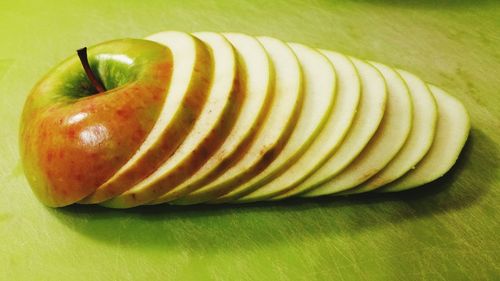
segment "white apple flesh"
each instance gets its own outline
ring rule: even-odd
[[[324,185],[334,186],[338,189],[346,190],[341,194],[349,194],[356,193],[357,189],[352,190],[352,188],[364,182],[386,166],[395,156],[403,146],[408,137],[412,123],[412,104],[407,85],[398,73],[391,68],[382,64],[371,62],[382,74],[386,82],[388,94],[386,108],[382,122],[373,138],[369,142],[360,155],[340,174]]]
[[[413,106],[413,114],[411,131],[403,147],[387,166],[367,181],[356,188],[356,192],[365,192],[374,190],[391,182],[399,178],[414,167],[423,158],[430,148],[434,139],[438,114],[436,102],[427,85],[421,79],[414,75],[405,71],[397,70],[408,86]]]
[[[285,193],[298,185],[314,172],[335,153],[351,126],[360,101],[360,86],[359,77],[356,69],[350,59],[341,54],[323,50],[322,52],[330,61],[333,65],[337,76],[337,94],[333,108],[325,126],[314,140],[310,148],[290,167],[278,176],[268,183],[261,186],[253,192],[237,200],[239,202],[246,202],[264,200],[279,194]]]
[[[241,183],[226,194],[209,202],[214,203],[229,202],[250,193],[263,184],[268,182],[299,159],[310,146],[313,141],[324,127],[332,109],[335,101],[336,93],[336,76],[335,71],[330,61],[318,51],[301,44],[289,43],[289,45],[296,55],[300,63],[304,76],[304,102],[298,118],[297,124],[292,133],[283,150],[273,162],[262,171],[245,183]]]
[[[380,191],[387,192],[401,191],[416,187],[433,181],[443,176],[455,163],[462,149],[466,142],[470,129],[470,120],[467,112],[463,104],[443,90],[431,84],[430,89],[436,100],[439,114],[437,124],[436,133],[434,140],[430,149],[425,156],[416,166],[416,167],[397,180],[383,187]]]
[[[293,139],[290,135],[294,129],[302,104],[302,96],[307,94],[302,93],[302,83],[300,67],[297,59],[294,54],[285,44],[276,39],[263,37],[258,39],[270,55],[270,59],[274,67],[275,74],[273,99],[271,103],[270,111],[257,134],[255,139],[243,157],[221,176],[211,183],[188,195],[183,198],[183,202],[201,202],[218,198],[240,186],[244,182],[252,178],[271,163],[275,163],[275,159],[280,153],[288,139]]]
[[[361,86],[361,98],[355,118],[351,127],[338,150],[313,174],[299,185],[287,192],[274,197],[273,200],[279,199],[295,195],[304,192],[327,182],[338,174],[354,160],[368,143],[375,133],[381,122],[384,114],[386,103],[386,86],[382,75],[372,66],[358,59],[350,58],[357,70],[360,78]]]

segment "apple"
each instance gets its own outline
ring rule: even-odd
[[[264,170],[245,182],[234,188],[229,192],[218,198],[209,202],[212,203],[219,203],[230,202],[252,192],[261,185],[269,181],[287,169],[302,156],[325,126],[327,120],[332,110],[336,99],[337,77],[333,65],[322,53],[317,50],[301,44],[295,43],[287,43],[296,55],[299,61],[304,77],[304,101],[294,129],[282,151],[270,165],[266,166]]]
[[[306,179],[312,174],[326,161],[330,158],[339,146],[350,128],[353,122],[361,97],[361,88],[358,74],[356,69],[349,58],[341,54],[323,50],[321,52],[327,57],[334,66],[337,77],[337,96],[332,110],[325,126],[314,140],[309,149],[291,166],[285,171],[271,181],[261,186],[253,192],[236,200],[239,202],[246,202],[264,200],[280,194],[285,193],[298,185]]]
[[[203,32],[191,34],[168,31],[148,36],[147,40],[125,39],[107,42],[78,52],[54,68],[36,84],[26,101],[21,120],[20,137],[20,152],[27,179],[37,197],[47,206],[58,207],[74,203],[97,204],[113,208],[127,208],[147,204],[181,204],[243,202],[283,199],[292,196],[344,195],[371,191],[382,192],[401,191],[431,182],[446,173],[456,161],[471,129],[466,108],[459,101],[438,87],[427,84],[415,75],[374,62],[367,62],[327,50],[314,49],[297,43],[286,43],[272,37],[255,37],[243,34]]]
[[[94,72],[103,85],[91,84],[77,56],[72,56],[53,69],[38,82],[27,99],[21,119],[20,138],[20,152],[24,170],[32,189],[41,202],[49,206],[58,207],[71,204],[94,192],[97,188],[116,173],[132,156],[141,145],[159,117],[170,84],[173,68],[172,53],[165,47],[149,41],[134,39],[126,39],[108,42],[89,48],[87,72]]]
[[[128,190],[135,184],[153,172],[166,160],[172,155],[185,139],[191,130],[196,120],[204,107],[208,95],[212,74],[212,64],[210,54],[206,45],[191,35],[183,32],[168,31],[152,35],[146,39],[165,45],[172,53],[173,67],[172,78],[166,96],[161,105],[161,111],[153,127],[149,130],[147,135],[140,147],[114,175],[101,185],[90,195],[80,202],[87,204],[104,202]]]

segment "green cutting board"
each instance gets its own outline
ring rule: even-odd
[[[413,0],[303,1],[187,1],[106,1],[19,1],[0,1],[0,280],[496,280],[500,279],[500,172],[500,1]],[[23,103],[31,87],[49,68],[81,47],[116,38],[139,37],[168,29],[187,31],[235,31],[258,35],[267,35],[335,50],[358,57],[382,62],[414,72],[429,82],[439,85],[464,102],[472,117],[472,132],[458,163],[447,176],[421,189],[392,195],[375,195],[239,205],[182,207],[160,206],[137,208],[129,210],[112,210],[94,206],[72,206],[60,209],[46,208],[34,198],[23,175],[18,154],[18,125]]]

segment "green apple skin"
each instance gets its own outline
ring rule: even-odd
[[[169,49],[157,43],[136,39],[121,39],[97,45],[88,49],[89,62],[93,71],[102,81],[106,91],[98,93],[88,79],[76,54],[57,66],[38,82],[28,97],[22,114],[20,133],[20,152],[25,173],[32,189],[41,202],[48,206],[57,207],[68,205],[78,201],[90,194],[117,171],[136,151],[157,120],[171,79],[173,63]]]

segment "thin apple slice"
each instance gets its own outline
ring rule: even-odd
[[[225,34],[226,39],[231,43],[237,53],[238,67],[237,74],[239,78],[239,91],[245,96],[238,114],[231,117],[236,120],[234,127],[222,145],[198,171],[184,182],[170,190],[149,204],[157,204],[176,199],[210,182],[226,170],[246,153],[250,144],[255,140],[256,133],[268,115],[269,110],[273,95],[274,74],[271,63],[262,45],[253,37],[242,34]],[[296,83],[300,83],[300,74]]]
[[[136,183],[156,170],[161,163],[170,157],[188,134],[205,103],[212,74],[212,64],[209,51],[201,41],[186,33],[171,31],[150,35],[147,39],[167,46],[171,51],[173,58],[173,71],[171,83],[159,117],[144,141],[134,155],[109,179],[92,194],[84,199],[79,203],[99,203],[114,197],[129,189]]]
[[[288,169],[270,182],[260,187],[253,192],[237,200],[239,202],[246,202],[264,200],[278,194],[284,193],[296,187],[321,166],[326,161],[331,157],[344,138],[352,124],[360,101],[360,85],[358,73],[352,62],[345,56],[341,54],[329,51],[322,50],[321,52],[330,60],[334,67],[337,75],[337,95],[333,109],[325,126],[320,133],[314,140],[310,148]]]
[[[243,157],[221,176],[212,182],[180,199],[176,204],[192,204],[214,199],[225,194],[256,175],[272,162],[280,153],[287,142],[296,124],[301,108],[303,97],[301,72],[299,62],[290,48],[284,43],[276,39],[267,37],[258,38],[268,53],[275,69],[275,85],[274,96],[268,116],[250,147]],[[312,115],[311,121],[319,118]],[[317,109],[323,111],[321,107]]]
[[[408,138],[403,147],[387,166],[367,181],[359,186],[353,191],[360,192],[365,192],[373,190],[383,186],[399,178],[415,166],[426,154],[430,148],[434,138],[438,116],[438,112],[436,102],[427,85],[418,77],[408,72],[401,70],[397,70],[398,72],[405,81],[409,88],[413,106],[413,116],[412,127]]]
[[[350,194],[353,187],[357,186],[371,177],[386,166],[395,156],[403,146],[410,132],[412,121],[412,105],[407,85],[398,73],[391,68],[382,64],[372,62],[371,64],[381,72],[386,82],[387,88],[387,100],[385,113],[381,123],[374,136],[363,150],[350,165],[335,177],[317,188],[308,192],[305,196],[315,196],[324,195],[341,192],[341,194]]]
[[[352,62],[358,71],[360,77],[361,87],[361,98],[355,118],[351,127],[340,146],[330,159],[313,174],[299,185],[293,189],[283,194],[271,198],[271,200],[276,200],[292,196],[307,191],[324,183],[334,177],[354,160],[368,143],[375,133],[381,122],[385,111],[387,94],[385,82],[381,73],[374,67],[360,60],[351,57]]]
[[[231,130],[243,100],[242,92],[237,89],[235,52],[229,42],[219,33],[204,32],[192,34],[207,45],[211,53],[214,66],[213,78],[206,103],[191,131],[184,141],[171,157],[164,162],[155,172],[125,192],[103,203],[104,206],[115,208],[127,208],[144,204],[153,200],[175,187],[197,171],[222,144]]]
[[[430,149],[423,159],[411,170],[402,177],[391,183],[381,188],[380,191],[387,192],[392,192],[405,190],[419,186],[433,181],[441,177],[453,166],[466,142],[470,129],[470,121],[467,111],[461,102],[438,87],[430,85],[430,89],[436,100],[439,113],[435,137]]]
[[[326,123],[334,104],[336,96],[336,75],[332,64],[326,57],[316,50],[300,44],[293,43],[289,43],[289,45],[298,57],[304,76],[305,85],[304,96],[304,103],[296,126],[285,147],[275,160],[260,173],[256,175],[248,181],[236,187],[228,193],[212,201],[212,203],[230,202],[253,191],[262,184],[266,183],[285,170],[291,165],[307,150]]]

